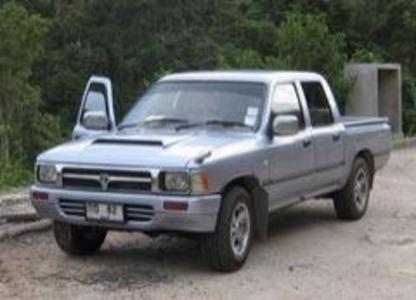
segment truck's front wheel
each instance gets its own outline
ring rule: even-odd
[[[67,253],[71,255],[85,255],[94,253],[100,248],[104,241],[107,233],[106,229],[98,228],[99,227],[81,226],[73,225],[55,221],[53,225],[53,230],[55,239],[60,249]]]
[[[370,169],[367,163],[363,158],[359,157],[354,161],[352,171],[345,187],[334,195],[334,206],[338,218],[345,220],[357,220],[361,219],[367,210],[371,186],[371,176]]]
[[[234,187],[225,194],[223,199],[223,203],[218,218],[216,232],[203,237],[202,242],[202,250],[205,258],[213,269],[224,272],[231,272],[240,269],[247,259],[250,250],[253,234],[253,221],[252,206],[250,196],[242,187]]]

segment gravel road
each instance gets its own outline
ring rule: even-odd
[[[256,242],[245,267],[239,272],[232,274],[220,274],[209,271],[201,260],[197,244],[190,240],[166,237],[151,239],[140,234],[110,233],[101,252],[92,257],[76,258],[68,257],[57,249],[51,233],[31,234],[0,243],[0,299],[185,299],[396,299],[416,299],[416,149],[395,151],[389,164],[377,177],[368,213],[362,221],[354,223],[341,222],[336,219],[331,203],[327,201],[312,201],[277,213],[272,218],[269,237],[266,241]]]

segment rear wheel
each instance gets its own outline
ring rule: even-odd
[[[367,210],[370,194],[372,173],[371,175],[367,161],[360,157],[353,162],[353,168],[346,185],[343,189],[335,194],[334,199],[334,206],[338,218],[345,220],[358,220],[362,218]]]
[[[55,221],[53,225],[53,230],[55,239],[60,249],[67,253],[71,255],[85,255],[92,254],[99,250],[105,239],[107,232],[106,230],[101,228],[88,226],[83,226],[73,225],[65,223]]]
[[[205,258],[213,269],[224,272],[231,272],[240,269],[244,264],[248,256],[250,250],[253,234],[253,218],[251,200],[249,194],[242,187],[234,187],[226,193],[223,199],[223,203],[218,218],[216,232],[203,237],[202,242],[202,250]]]

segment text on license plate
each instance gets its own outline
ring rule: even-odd
[[[96,220],[106,221],[119,222],[124,222],[123,206],[118,204],[96,203],[86,203],[86,213],[87,219]]]

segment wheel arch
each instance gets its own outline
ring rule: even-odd
[[[240,176],[231,180],[225,185],[221,191],[222,196],[223,195],[232,188],[237,186],[245,189],[249,193],[251,200],[254,213],[255,231],[256,235],[263,239],[267,238],[268,224],[269,202],[268,194],[261,185],[259,180],[256,176],[252,175],[243,175],[245,176]]]
[[[370,169],[371,181],[371,189],[373,185],[374,174],[375,176],[375,165],[374,156],[370,149],[363,149],[359,151],[354,158],[353,162],[354,161],[359,158],[363,158],[366,162],[368,165]]]

